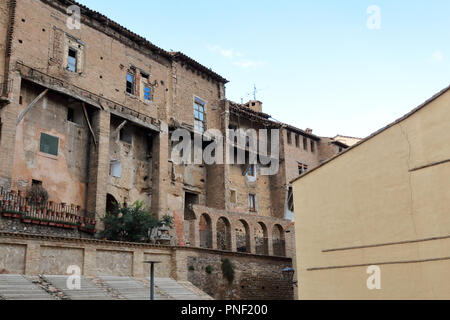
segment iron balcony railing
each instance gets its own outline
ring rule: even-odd
[[[56,203],[52,201],[43,202],[40,198],[33,199],[24,195],[22,191],[10,191],[0,187],[0,213],[5,218],[20,219],[22,223],[45,226],[69,229],[77,229],[84,232],[95,233],[95,229],[96,223],[95,219],[86,218],[81,216],[81,207],[64,203]]]

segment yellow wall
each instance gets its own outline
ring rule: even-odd
[[[299,299],[450,299],[450,161],[411,172],[411,169],[450,159],[450,91],[447,91],[414,114],[296,181],[294,185],[297,261],[300,285],[299,290]],[[381,290],[369,290],[365,284],[369,276],[366,271],[368,265],[379,265],[381,269]],[[351,247],[349,249],[327,252],[323,250]],[[311,268],[327,268],[317,270]]]

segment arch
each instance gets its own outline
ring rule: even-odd
[[[258,254],[263,255],[267,255],[269,254],[268,249],[268,233],[266,225],[262,222],[258,222],[255,227],[254,235],[255,237],[255,253]]]
[[[223,217],[222,217],[218,219],[217,224],[217,248],[218,250],[231,251],[231,225],[227,218]]]
[[[250,229],[248,223],[244,220],[240,219],[237,223],[236,232],[236,242],[237,250],[238,252],[249,253],[251,252],[250,247]]]
[[[108,193],[106,197],[106,212],[111,213],[113,213],[118,205],[119,204],[115,197],[112,195]]]
[[[202,248],[212,248],[212,225],[210,216],[205,213],[200,216],[199,223],[200,244],[201,249]]]
[[[281,225],[277,224],[273,227],[272,233],[273,253],[276,256],[285,256],[286,252],[285,251],[285,234],[283,229]]]

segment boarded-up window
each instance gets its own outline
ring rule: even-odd
[[[54,136],[48,135],[44,133],[41,133],[40,142],[40,152],[56,156],[58,155],[59,142],[59,138]]]
[[[122,166],[121,162],[116,160],[112,160],[110,163],[110,174],[112,177],[121,178],[122,174]]]

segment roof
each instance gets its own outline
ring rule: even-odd
[[[277,121],[271,119],[271,115],[261,112],[256,111],[251,109],[244,104],[241,104],[228,100],[231,110],[245,115],[249,115],[253,117],[260,118],[261,121],[265,122],[269,122],[277,126],[283,127],[289,130],[300,134],[304,136],[312,139],[316,141],[321,140],[321,137],[308,133],[303,130],[288,124]]]
[[[210,69],[202,65],[193,59],[187,56],[181,52],[170,52],[170,54],[175,61],[179,61],[180,60],[185,62],[195,68],[205,73],[213,78],[218,81],[225,84],[229,82],[229,81],[221,76]]]
[[[49,5],[55,6],[55,5],[59,4],[67,7],[71,5],[75,5],[79,6],[81,10],[81,14],[96,20],[102,25],[104,25],[132,41],[136,44],[148,48],[153,52],[170,60],[170,61],[177,60],[183,60],[194,68],[206,74],[217,81],[224,83],[229,83],[226,79],[191,58],[180,52],[169,52],[155,45],[145,38],[124,27],[106,16],[83,5],[73,0],[40,0]]]
[[[445,88],[408,113],[386,126],[380,129],[361,141],[345,150],[344,151],[325,161],[318,166],[304,173],[289,183],[293,183],[302,178],[308,175],[331,162],[363,144],[368,141],[382,133],[388,129],[402,122],[410,117],[416,113],[441,96],[445,93],[450,90],[450,85]]]

